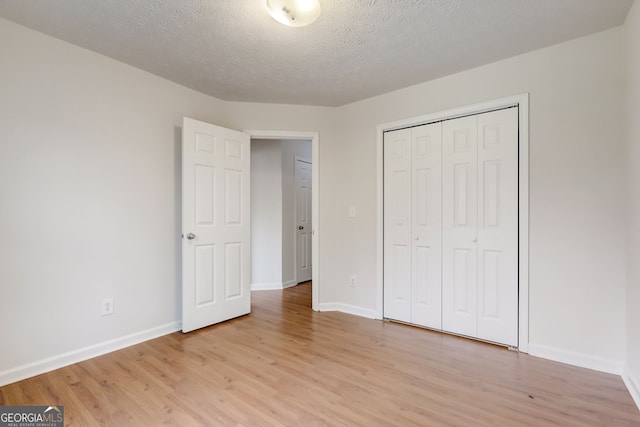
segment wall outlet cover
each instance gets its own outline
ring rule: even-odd
[[[114,313],[114,303],[113,298],[106,298],[102,300],[101,311],[102,316],[110,315]]]

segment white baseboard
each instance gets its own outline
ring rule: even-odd
[[[613,360],[601,358],[583,353],[579,353],[537,344],[529,343],[529,353],[530,355],[576,366],[613,374],[621,375],[623,370],[623,365],[622,361]]]
[[[631,371],[629,367],[627,366],[622,376],[623,380],[633,399],[639,410],[640,408],[640,377],[635,376]]]
[[[256,283],[252,283],[251,285],[251,289],[252,291],[263,290],[282,290],[283,288],[283,283],[279,282],[260,282]]]
[[[172,322],[167,324],[97,344],[58,355],[35,362],[20,366],[0,372],[0,386],[2,386],[83,361],[108,353],[165,335],[181,330],[178,322]]]
[[[298,284],[295,280],[291,280],[286,282],[260,282],[251,284],[251,291],[270,290],[280,290],[295,286]]]
[[[282,284],[282,288],[284,289],[295,286],[298,284],[296,280],[292,280],[285,282]]]
[[[319,311],[337,311],[358,316],[372,319],[376,319],[378,318],[376,310],[367,309],[360,307],[342,303],[320,303],[319,306]]]

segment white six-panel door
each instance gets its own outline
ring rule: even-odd
[[[385,283],[384,308],[386,317],[433,328],[441,328],[441,134],[441,125],[437,123],[410,129],[406,129],[384,133],[385,160],[384,164],[385,172],[385,218],[384,267]]]
[[[516,108],[502,110],[478,115],[478,240],[477,244],[478,260],[478,337],[490,341],[507,344],[516,347],[518,343],[518,165],[518,112]]]
[[[412,183],[412,159],[411,129],[403,129],[385,133],[384,138],[384,282],[384,311],[385,317],[405,322],[411,322],[412,294]]]
[[[516,107],[385,133],[384,142],[384,317],[514,346],[518,346],[518,243],[517,239],[518,201],[518,117]]]
[[[443,125],[443,253],[443,300],[443,330],[470,336],[477,336],[477,115],[446,121]]]
[[[418,127],[412,129],[412,212],[412,293],[411,323],[437,329],[441,329],[441,239],[442,235],[441,214],[441,123],[436,123]]]
[[[182,330],[186,332],[246,314],[250,312],[250,188],[250,158],[249,135],[184,117],[182,164],[183,203],[182,222],[183,237]]]
[[[296,280],[299,283],[311,280],[312,276],[311,250],[312,246],[312,218],[311,214],[312,210],[312,164],[310,161],[296,158],[295,165],[296,199],[296,215],[297,219],[296,226]]]

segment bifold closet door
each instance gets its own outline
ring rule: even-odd
[[[441,271],[442,239],[441,213],[442,173],[441,152],[442,128],[441,122],[412,128],[413,163],[412,168],[412,280],[412,323],[432,328],[441,329],[442,323],[441,311],[442,303],[441,299],[442,281]]]
[[[405,322],[411,322],[411,296],[412,292],[411,273],[411,243],[412,225],[411,174],[412,164],[411,129],[404,129],[384,133],[384,252],[384,317]]]
[[[506,344],[514,347],[518,347],[518,108],[511,108],[478,115],[478,240],[477,244],[478,258],[478,337],[485,340]]]
[[[443,276],[442,287],[443,329],[447,331],[477,337],[477,207],[478,203],[477,178],[477,116],[471,116],[443,122]]]
[[[384,136],[384,317],[437,329],[441,328],[441,137],[441,123],[436,123],[413,128],[387,132]]]
[[[443,125],[443,330],[517,347],[518,308],[517,239],[518,195],[518,127],[517,107],[446,121]]]

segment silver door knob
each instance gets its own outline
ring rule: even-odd
[[[188,240],[192,240],[195,239],[196,235],[192,233],[188,233],[186,236],[186,237]]]
[[[474,243],[477,243],[477,240],[479,239],[475,238],[471,241]]]
[[[298,230],[302,230],[305,228],[302,226],[298,226]]]

